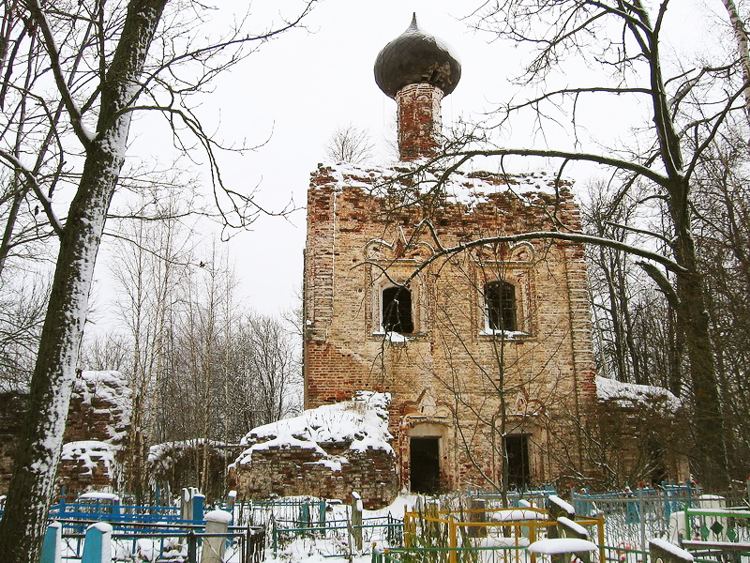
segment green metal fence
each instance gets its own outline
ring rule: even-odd
[[[604,514],[606,521],[606,543],[618,548],[645,551],[649,538],[662,538],[678,544],[681,533],[685,537],[696,535],[694,530],[686,531],[684,512],[689,509],[726,509],[747,507],[747,499],[744,490],[733,490],[718,494],[707,495],[691,486],[683,485],[665,485],[656,489],[650,488],[593,494],[573,492],[571,496],[573,505],[578,516],[592,516],[600,513]]]

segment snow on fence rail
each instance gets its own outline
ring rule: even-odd
[[[572,503],[577,514],[583,516],[592,516],[602,513],[606,519],[606,544],[617,548],[647,552],[648,540],[655,538],[667,539],[676,544],[679,540],[679,534],[686,536],[685,509],[724,509],[732,507],[748,507],[748,500],[744,495],[744,491],[731,491],[721,494],[703,494],[693,486],[683,485],[665,485],[657,489],[649,488],[601,493],[572,493]],[[722,525],[722,530],[726,530],[726,524],[719,520],[715,528]],[[707,526],[700,532],[705,535]],[[696,535],[696,530],[692,530],[690,535]]]
[[[544,507],[547,498],[551,495],[556,495],[558,491],[553,487],[544,487],[537,489],[531,489],[523,491],[508,491],[505,495],[507,501],[510,506],[520,506],[524,501],[535,507]],[[481,491],[477,490],[467,492],[467,497],[488,501],[487,508],[501,508],[503,501],[503,495],[496,491]]]
[[[239,524],[247,524],[264,526],[269,524],[273,520],[297,521],[301,525],[325,522],[327,513],[335,501],[310,497],[286,497],[286,498],[262,500],[235,500],[234,505],[235,520]]]
[[[201,546],[212,539],[224,538],[226,546],[222,557],[224,561],[230,561],[234,563],[260,563],[264,560],[265,550],[265,536],[262,528],[250,527],[244,528],[230,527],[226,533],[208,533],[200,529],[127,532],[112,531],[111,538],[112,561],[182,561],[188,563],[197,563],[207,560],[201,556]],[[62,533],[62,553],[64,561],[82,560],[86,546],[84,533]]]

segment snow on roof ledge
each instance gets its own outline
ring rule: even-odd
[[[672,412],[676,411],[682,406],[680,399],[668,390],[662,387],[619,382],[612,379],[596,376],[597,398],[599,402],[608,402],[612,401],[623,407],[646,406],[653,406],[657,404],[662,404]]]
[[[470,209],[478,204],[488,202],[491,195],[502,193],[511,194],[520,202],[525,204],[538,203],[537,196],[560,197],[559,190],[570,190],[571,183],[566,179],[558,179],[555,174],[549,174],[543,170],[532,172],[509,174],[479,170],[458,170],[453,172],[447,180],[443,176],[444,168],[427,166],[427,161],[398,162],[391,166],[360,166],[352,163],[340,162],[333,164],[319,164],[319,170],[329,174],[333,181],[333,189],[359,188],[375,195],[384,195],[395,189],[402,190],[413,190],[422,195],[428,193],[441,194],[445,202],[451,204],[461,204]],[[331,187],[330,183],[322,185]]]

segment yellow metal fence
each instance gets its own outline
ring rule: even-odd
[[[437,547],[448,547],[448,563],[456,563],[459,550],[459,532],[465,545],[475,538],[490,535],[494,529],[497,535],[514,540],[514,545],[508,545],[508,550],[512,552],[513,563],[522,563],[521,557],[526,555],[523,547],[547,536],[547,529],[558,526],[558,521],[550,519],[546,510],[536,508],[466,509],[438,509],[431,506],[422,511],[409,511],[404,514],[404,544],[407,549],[417,546],[418,541],[424,542],[427,537],[431,543],[444,544]],[[599,563],[606,563],[604,524],[604,516],[593,518],[576,519],[575,522],[589,531],[589,535],[598,547]],[[536,563],[536,554],[530,553],[530,563]],[[533,512],[536,516],[530,517]],[[422,533],[418,534],[419,527]],[[468,530],[474,530],[473,534]]]

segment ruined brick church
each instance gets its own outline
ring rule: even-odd
[[[306,409],[347,399],[360,389],[391,393],[389,424],[401,487],[421,491],[492,487],[503,481],[516,488],[549,482],[581,470],[583,464],[579,423],[587,417],[596,394],[583,246],[577,243],[548,240],[504,240],[497,237],[565,228],[580,230],[579,214],[568,185],[545,173],[521,175],[458,169],[447,175],[437,160],[441,146],[441,101],[457,87],[462,70],[457,59],[443,43],[418,28],[415,17],[407,30],[381,50],[374,67],[376,85],[397,104],[399,163],[383,167],[364,167],[341,163],[321,166],[313,173],[309,190],[304,279],[304,377]]]
[[[228,483],[243,496],[296,495],[344,498],[356,490],[368,508],[387,505],[400,490],[429,493],[456,490],[522,489],[550,483],[559,485],[617,486],[660,474],[678,475],[679,459],[662,455],[670,445],[653,433],[681,405],[668,391],[606,380],[595,375],[583,245],[538,234],[581,230],[580,216],[568,182],[545,172],[521,174],[466,168],[448,155],[441,134],[441,100],[456,88],[462,71],[458,60],[443,43],[418,28],[415,17],[406,31],[381,49],[373,68],[377,85],[397,105],[399,162],[375,167],[343,163],[320,164],[312,174],[308,194],[303,298],[304,332],[304,414],[251,430],[240,443],[245,449],[230,467]],[[646,435],[657,447],[644,447]]]

